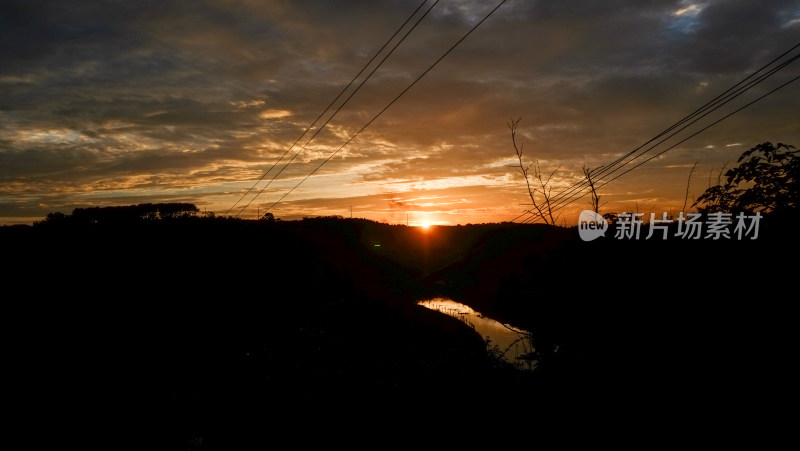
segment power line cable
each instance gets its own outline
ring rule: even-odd
[[[754,100],[720,118],[665,149],[656,154],[652,155],[634,166],[629,168],[620,174],[604,182],[597,187],[600,188],[610,183],[646,163],[656,158],[677,146],[705,131],[737,113],[751,106],[757,102],[763,99],[788,85],[800,79],[799,75],[768,92],[760,96]],[[589,193],[584,193],[565,204],[558,207],[556,211],[561,209],[585,196]]]
[[[653,155],[614,177],[602,183],[598,188],[602,187],[633,170],[657,157],[688,140],[737,113],[751,106],[757,102],[781,89],[786,86],[800,79],[800,74],[792,79],[784,83],[743,106],[715,121],[676,143],[658,153]]]
[[[712,113],[740,95],[759,84],[785,67],[792,62],[800,58],[799,54],[786,61],[766,74],[764,74],[752,82],[745,88],[712,109],[706,112],[690,122],[678,130],[629,160],[623,164],[607,172],[605,176],[611,175],[621,170],[626,166],[634,161],[638,158],[642,157],[650,151],[667,141],[708,115]],[[588,186],[588,181],[584,180],[559,193],[558,198],[554,197],[551,201],[551,208],[562,204],[565,202],[571,203],[570,199],[574,197],[565,195],[577,192],[581,194]],[[538,218],[529,218],[524,222],[529,222]],[[541,215],[537,212],[530,213],[538,217]],[[580,198],[584,197],[585,193],[579,197]],[[603,167],[608,169],[608,166]],[[523,216],[528,213],[523,213]]]
[[[620,166],[611,168],[623,159],[619,158],[613,162],[598,169],[604,169],[593,174],[597,176],[602,175],[608,176],[617,172],[635,160],[684,130],[704,117],[720,108],[735,98],[759,84],[800,57],[797,55],[784,62],[741,87],[734,89],[763,70],[770,65],[781,59],[793,50],[800,46],[799,43],[789,50],[724,92],[708,103],[644,144],[625,156],[630,156],[642,148],[675,128],[713,105],[711,109],[693,119],[689,123],[640,154],[635,156]],[[565,202],[570,203],[585,196],[585,193],[576,198],[568,195],[576,191],[581,192],[588,186],[588,182],[583,180],[557,194],[551,201],[553,205],[561,209],[560,205]],[[539,213],[528,210],[512,220],[513,222],[526,215],[532,215],[522,222],[529,222],[540,217]]]
[[[800,42],[793,47],[752,73],[722,93],[679,121],[657,135],[653,138],[609,164],[597,169],[600,170],[614,165],[632,155],[643,147],[691,119],[695,116],[712,107],[734,93],[739,87],[757,74],[773,64],[800,46]]]
[[[361,88],[367,81],[394,52],[399,46],[418,25],[439,2],[441,0],[436,0],[431,6],[417,21],[372,70],[356,88],[312,136],[304,145],[272,178],[240,211],[237,215],[241,214],[244,210],[248,206],[265,191],[268,186],[286,169],[324,128]]]
[[[423,0],[405,21],[351,80],[316,118],[274,164],[224,213],[227,215],[234,208],[271,172],[314,126],[322,117],[342,96],[374,61],[411,20],[428,0]],[[241,210],[237,215],[241,214]]]
[[[608,164],[591,171],[589,175],[598,178],[612,174],[628,164],[695,123],[709,114],[768,78],[799,57],[797,55],[758,77],[754,80],[746,82],[751,78],[788,54],[800,45],[798,44],[780,55],[701,107],[627,154]],[[588,181],[584,179],[563,190],[550,200],[554,205],[558,205],[569,195],[576,191],[580,192],[588,186]],[[620,166],[614,167],[626,158],[637,153],[644,147],[688,121],[689,123],[673,134],[634,157]],[[511,221],[515,221],[529,213],[538,216],[538,212],[534,213],[529,210]]]
[[[501,0],[496,6],[455,43],[441,56],[423,72],[408,86],[353,135],[339,148],[331,154],[319,165],[267,209],[268,212],[273,208],[321,168],[361,133],[407,92],[449,54],[462,42],[471,34],[498,9],[507,1]]]

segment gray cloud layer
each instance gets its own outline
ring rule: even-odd
[[[188,2],[168,1],[3,1],[0,15],[0,217],[40,217],[51,210],[95,203],[120,203],[120,199],[193,201],[217,210],[226,210],[288,147],[419,3],[415,1],[258,1],[208,0]],[[322,171],[337,184],[297,192],[296,207],[322,212],[332,197],[370,198],[411,183],[430,181],[435,189],[487,186],[475,211],[495,206],[506,212],[525,194],[509,195],[519,182],[507,166],[513,156],[506,123],[511,117],[523,117],[521,134],[528,155],[552,164],[565,163],[564,177],[584,164],[597,165],[637,146],[800,40],[800,1],[535,1],[511,0]],[[408,39],[284,175],[297,178],[309,172],[377,112],[493,6],[487,2],[442,0]],[[700,160],[709,168],[735,158],[743,148],[725,144],[774,140],[800,145],[800,122],[795,108],[800,102],[800,85],[792,86],[671,152],[661,166],[678,166]],[[649,186],[645,176],[632,177],[622,191],[641,192],[656,189],[664,200],[679,192],[687,174],[677,173]],[[754,91],[761,93],[800,73],[797,62]],[[280,193],[269,189],[263,202],[272,203]]]

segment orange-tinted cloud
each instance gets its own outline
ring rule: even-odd
[[[0,218],[41,218],[48,212],[88,205],[151,201],[187,201],[223,213],[274,164],[416,6],[406,2],[245,1],[165,2],[30,2],[11,0],[0,5],[0,91]],[[458,222],[510,219],[523,209],[526,193],[514,163],[507,121],[522,116],[519,138],[528,159],[537,159],[548,171],[562,164],[555,185],[567,186],[579,177],[582,165],[599,166],[635,148],[796,43],[800,14],[795,1],[658,2],[569,0],[565,1],[509,1],[356,139],[283,202],[275,212],[290,217],[341,212],[344,206],[360,204],[360,215],[377,218],[391,211],[383,197],[390,192],[412,208]],[[613,183],[603,191],[611,210],[639,202],[657,207],[682,204],[688,168],[700,161],[691,191],[701,193],[709,173],[757,142],[769,140],[800,145],[800,131],[795,120],[800,88],[792,85]],[[250,208],[255,211],[273,202],[318,166],[423,71],[493,6],[484,2],[442,1],[330,123]],[[800,73],[795,63],[741,99],[740,105]],[[298,150],[298,146],[269,174],[274,174]]]

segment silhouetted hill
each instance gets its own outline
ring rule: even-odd
[[[780,293],[793,293],[797,267],[782,257],[799,249],[791,225],[765,222],[762,236],[753,241],[644,241],[604,239],[582,243],[576,230],[535,225],[495,224],[420,229],[356,219],[322,218],[293,221],[249,221],[184,214],[148,216],[126,220],[75,220],[66,214],[30,227],[0,227],[5,260],[13,263],[5,275],[24,296],[8,304],[9,318],[14,318],[17,382],[26,387],[24,405],[51,405],[48,416],[69,417],[73,405],[90,405],[92,422],[105,411],[127,418],[118,434],[146,443],[159,431],[176,448],[265,442],[267,412],[280,411],[283,421],[327,421],[341,414],[343,404],[367,415],[396,413],[409,409],[435,416],[476,415],[499,404],[525,422],[538,417],[599,415],[612,404],[631,422],[678,411],[685,418],[699,420],[710,412],[742,422],[749,409],[765,407],[761,395],[780,398],[789,385],[787,368],[795,340],[791,302]],[[416,301],[432,295],[446,295],[533,332],[541,359],[538,371],[523,375],[486,357],[481,338],[455,320],[415,305]],[[82,434],[69,428],[63,434]]]

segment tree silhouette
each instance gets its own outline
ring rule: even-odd
[[[551,203],[552,191],[551,180],[555,173],[560,169],[560,165],[545,178],[544,174],[540,171],[538,159],[526,166],[523,162],[522,144],[517,145],[516,136],[521,118],[512,120],[507,124],[511,132],[512,143],[519,163],[518,165],[521,173],[525,179],[527,190],[533,206],[536,211],[528,210],[529,213],[536,214],[547,224],[555,225],[556,221],[560,215],[553,216],[553,211]],[[532,177],[537,181],[540,187],[538,188],[531,186],[530,177],[531,167],[533,171]],[[544,200],[538,203],[536,197],[537,192],[541,194]]]
[[[800,203],[800,159],[794,146],[780,143],[764,142],[744,152],[737,161],[738,166],[725,172],[726,182],[709,188],[693,204],[702,212],[727,211],[725,212],[741,211],[751,213],[760,212],[766,214],[795,213]]]
[[[116,224],[134,224],[141,221],[151,221],[180,219],[196,217],[199,210],[193,203],[148,203],[136,205],[120,206],[75,208],[70,216],[59,212],[50,213],[42,223],[47,225],[69,223],[75,225]]]
[[[583,171],[590,190],[589,194],[591,196],[590,200],[592,209],[596,214],[599,214],[600,204],[600,197],[598,194],[595,186],[596,180],[592,178],[592,173],[602,168],[603,167],[599,167],[594,169],[589,168],[584,165],[583,167]]]

